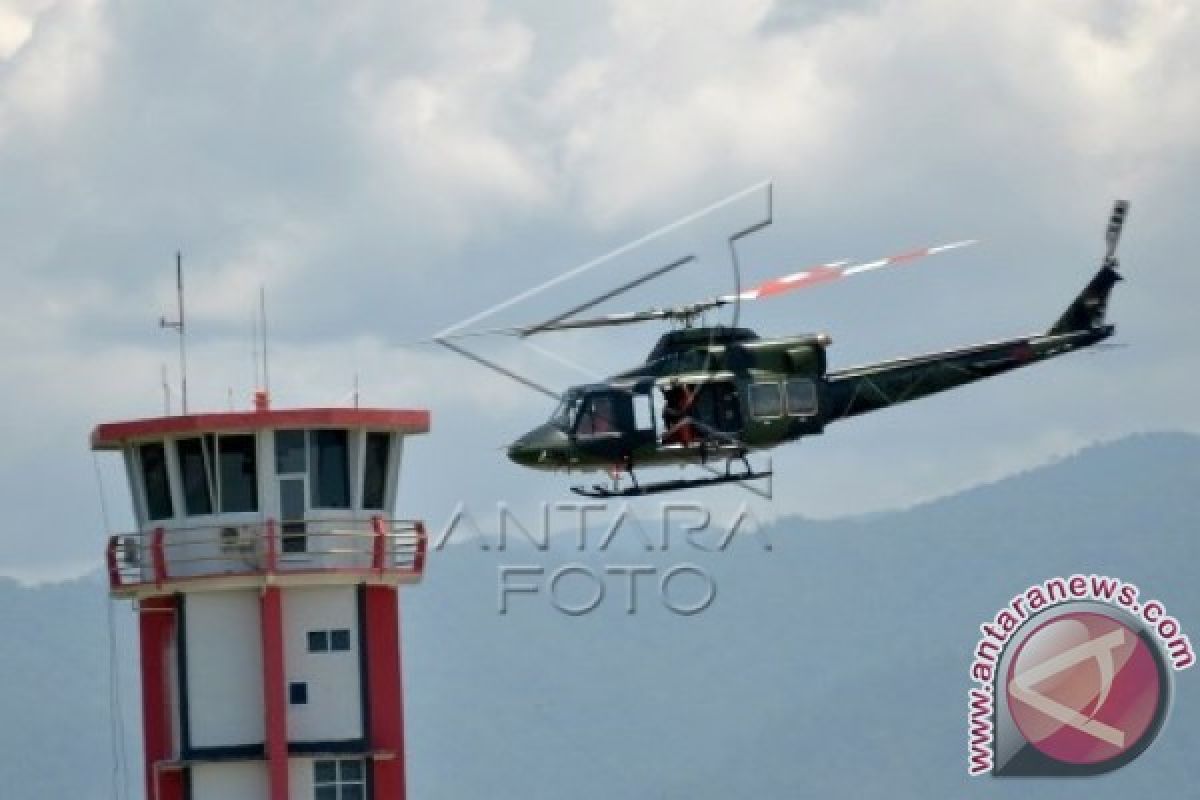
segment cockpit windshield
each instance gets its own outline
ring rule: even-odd
[[[631,417],[629,396],[618,394],[606,389],[577,389],[568,391],[551,417],[549,423],[566,432],[586,436],[592,436],[613,433],[628,427],[632,424],[627,418]]]
[[[550,418],[550,424],[564,431],[571,431],[582,399],[582,393],[578,390],[569,390],[562,398],[558,406]]]

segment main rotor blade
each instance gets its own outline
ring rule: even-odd
[[[717,304],[723,305],[738,301],[761,299],[838,280],[842,278],[895,265],[907,263],[921,258],[976,244],[978,240],[965,240],[911,251],[867,262],[849,265],[846,261],[827,263],[767,281],[757,286],[737,294],[724,295],[715,299]]]
[[[644,274],[571,309],[567,310],[540,324],[526,327],[521,333],[522,337],[549,330],[562,329],[562,325],[575,315],[591,309],[628,291],[658,278],[695,260],[695,256],[690,254]],[[584,327],[593,327],[592,324]]]
[[[545,332],[589,328],[616,326],[625,324],[666,319],[674,315],[674,311],[670,309],[653,309],[644,311],[612,314],[593,318],[575,319],[566,319],[559,321],[541,323],[511,330],[522,337]]]
[[[723,295],[687,305],[569,320],[569,315],[594,305],[589,303],[545,322],[527,326],[458,332],[442,337],[435,337],[433,341],[444,343],[448,340],[475,336],[498,335],[525,337],[546,332],[577,329],[608,327],[658,320],[691,320],[703,312],[739,301],[761,299],[838,280],[857,274],[906,263],[922,258],[976,244],[978,240],[964,240],[910,251],[871,261],[854,264],[844,261],[829,262],[771,280],[736,294]],[[691,260],[690,256],[659,269],[664,273]]]

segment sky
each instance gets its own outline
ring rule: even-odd
[[[483,515],[502,501],[529,514],[540,503],[566,499],[571,478],[518,471],[500,448],[550,413],[552,401],[419,340],[767,179],[774,185],[774,223],[738,250],[744,280],[764,279],[831,259],[861,259],[971,236],[982,244],[921,264],[741,310],[741,321],[763,334],[830,333],[832,368],[1046,329],[1097,267],[1112,199],[1133,201],[1120,253],[1126,277],[1110,307],[1122,347],[1087,353],[830,428],[827,435],[773,452],[774,500],[729,487],[705,495],[720,509],[750,503],[759,516],[835,517],[910,505],[1064,456],[1088,444],[1146,430],[1200,430],[1195,369],[1200,128],[1200,13],[1186,0],[976,4],[942,1],[552,2],[136,3],[83,0],[0,0],[0,378],[8,411],[1,422],[0,499],[8,521],[0,573],[30,579],[77,573],[99,563],[104,532],[132,526],[118,459],[89,454],[87,434],[96,423],[163,413],[162,368],[177,383],[176,340],[157,320],[173,313],[173,254],[182,250],[187,271],[191,408],[247,407],[253,385],[251,322],[260,286],[269,306],[271,392],[276,407],[349,404],[357,378],[362,405],[431,408],[434,430],[408,446],[398,515],[441,525],[461,502]],[[537,321],[609,285],[688,253],[697,263],[605,306],[604,312],[700,299],[731,288],[727,235],[762,215],[763,193],[754,193],[486,320],[488,326]],[[481,339],[480,350],[555,388],[582,380],[562,359],[604,375],[635,365],[661,331],[649,329],[565,335],[538,344],[557,355]]]

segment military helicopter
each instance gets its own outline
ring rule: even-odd
[[[822,333],[764,339],[746,327],[696,325],[705,312],[740,302],[764,299],[964,247],[974,242],[955,242],[860,264],[825,264],[778,278],[741,292],[686,305],[580,319],[564,318],[508,331],[526,336],[570,329],[596,328],[655,321],[675,322],[679,327],[662,335],[643,364],[597,383],[568,388],[549,420],[510,443],[507,457],[520,466],[542,470],[609,470],[612,485],[574,486],[576,494],[602,498],[639,495],[770,477],[770,471],[752,468],[748,455],[823,432],[830,423],[927,396],[1096,344],[1112,336],[1115,327],[1104,320],[1110,291],[1120,279],[1116,251],[1129,203],[1116,201],[1106,234],[1107,249],[1099,270],[1053,325],[1042,333],[832,371],[828,370],[826,352],[832,340]],[[704,476],[640,484],[634,469],[667,465],[699,465],[708,471]],[[621,487],[621,476],[628,475],[632,484]]]

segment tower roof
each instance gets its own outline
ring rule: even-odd
[[[205,413],[148,418],[99,424],[91,433],[92,450],[118,450],[127,442],[141,439],[192,433],[196,434],[267,429],[336,427],[343,428],[374,428],[408,434],[423,434],[430,430],[430,412],[422,409],[332,408],[309,408]]]

